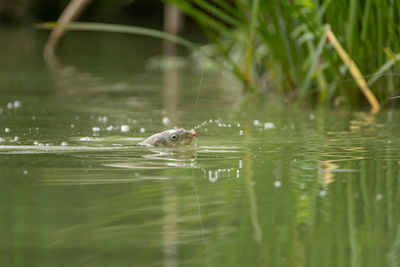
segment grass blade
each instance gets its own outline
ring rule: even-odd
[[[46,29],[62,28],[67,30],[90,31],[108,32],[121,33],[134,34],[152,37],[156,38],[163,39],[174,42],[193,51],[197,49],[197,46],[191,42],[177,36],[157,30],[142,27],[123,25],[116,24],[98,23],[76,22],[65,24],[54,22],[46,22],[48,23],[39,24],[39,27]]]
[[[314,72],[318,63],[321,54],[326,42],[326,35],[328,28],[329,27],[325,26],[324,31],[320,39],[316,50],[312,56],[312,63],[301,86],[300,85],[299,93],[299,97],[300,101],[304,97],[307,90],[310,86],[312,75]]]
[[[203,8],[208,12],[211,14],[214,14],[216,18],[218,18],[225,22],[230,24],[231,26],[238,27],[242,27],[243,25],[243,23],[242,23],[225,12],[221,11],[220,9],[213,5],[205,1],[201,0],[190,0],[192,1],[198,5],[198,6]]]
[[[243,77],[245,84],[245,90],[247,90],[247,84],[249,83],[250,79],[250,75],[251,61],[253,53],[254,45],[254,36],[258,14],[259,8],[259,0],[254,0],[252,5],[251,18],[249,27],[249,31],[248,38],[246,46],[246,60],[244,72],[243,75],[245,76]]]
[[[396,62],[399,63],[400,61],[400,53],[396,55],[391,51],[390,51],[385,48],[384,47],[384,51],[391,59],[379,68],[378,70],[368,82],[367,85],[370,86],[376,82],[383,74],[384,73],[392,67]]]
[[[186,1],[176,0],[167,0],[167,2],[170,2],[178,6],[182,11],[191,16],[195,19],[200,23],[206,26],[208,29],[217,31],[219,34],[228,36],[233,39],[237,39],[237,37],[233,32],[229,30],[229,28],[220,22],[210,17],[210,15],[198,9],[194,6]]]

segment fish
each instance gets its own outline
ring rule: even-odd
[[[170,147],[170,148],[186,146],[192,144],[193,140],[198,138],[198,134],[193,130],[186,130],[181,128],[179,129],[173,129],[154,134],[138,144],[138,145],[150,147]]]

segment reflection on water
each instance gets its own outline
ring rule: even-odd
[[[41,135],[25,134],[32,125],[21,124],[12,126],[13,133],[5,133],[0,147],[2,215],[2,233],[10,243],[3,240],[1,247],[8,256],[11,251],[24,263],[41,266],[45,260],[51,265],[59,265],[65,262],[80,266],[102,261],[104,265],[162,265],[169,266],[192,265],[241,266],[248,263],[254,266],[321,266],[328,262],[333,266],[372,266],[389,263],[396,267],[397,236],[400,213],[396,210],[400,151],[397,146],[397,128],[392,125],[385,125],[384,119],[377,117],[374,123],[382,125],[374,130],[374,124],[363,125],[368,129],[354,132],[352,115],[321,114],[320,122],[310,121],[307,114],[300,120],[296,111],[291,119],[287,113],[272,114],[268,119],[275,122],[274,130],[254,125],[254,118],[229,118],[232,122],[241,124],[246,134],[239,136],[236,129],[210,124],[197,130],[200,136],[198,144],[179,150],[151,149],[134,145],[151,133],[110,131],[101,131],[93,137],[91,117],[87,116],[87,121],[67,130],[60,136],[56,126],[53,134],[54,123],[43,123]],[[7,125],[18,116],[22,118],[30,115],[6,113],[1,118]],[[40,250],[48,258],[32,257],[32,250]],[[153,121],[143,120],[140,125],[151,130]],[[6,265],[16,258],[7,258],[4,253],[1,260]],[[70,115],[84,117],[79,110]],[[44,119],[37,115],[37,120],[53,120],[51,116]],[[69,125],[68,117],[60,124]],[[115,113],[106,115],[110,117],[119,117]],[[14,142],[14,135],[22,137]],[[339,251],[333,255],[326,251]],[[162,128],[162,119],[157,124]]]
[[[34,76],[26,76],[23,81],[0,76],[0,89],[3,93],[0,103],[0,231],[0,266],[294,266],[399,266],[400,214],[398,209],[400,184],[399,113],[394,111],[376,115],[325,110],[301,110],[288,106],[281,107],[274,102],[248,106],[230,84],[217,76],[205,75],[196,107],[199,74],[172,69],[151,73],[112,72],[116,66],[105,65],[103,69],[91,69],[89,64],[67,66],[58,62],[49,71],[42,69]],[[175,150],[151,149],[135,145],[151,134],[175,126],[195,129],[199,134],[198,143],[191,147]],[[68,62],[80,62],[72,54]]]

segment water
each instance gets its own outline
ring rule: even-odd
[[[1,266],[361,266],[399,266],[400,239],[399,196],[400,184],[399,111],[383,111],[375,116],[362,112],[298,108],[269,101],[254,104],[254,99],[243,99],[240,95],[240,88],[217,75],[205,74],[198,105],[195,109],[199,73],[173,69],[163,71],[148,71],[138,68],[146,61],[130,62],[118,52],[126,45],[124,37],[115,36],[114,50],[101,46],[104,35],[80,36],[81,48],[89,53],[82,57],[72,52],[78,40],[68,39],[60,53],[59,61],[49,69],[40,59],[40,47],[44,37],[35,33],[30,38],[33,47],[20,54],[5,53],[6,60],[0,63],[0,138],[0,260]],[[195,146],[177,151],[146,149],[135,144],[152,134],[175,126],[195,128],[200,138]],[[158,53],[161,46],[143,51],[130,50],[132,60]],[[27,64],[22,58],[31,58]]]

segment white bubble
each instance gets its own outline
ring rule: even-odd
[[[99,132],[100,130],[100,128],[98,127],[93,127],[92,130],[94,132]]]
[[[243,130],[240,130],[239,133],[240,136],[244,135],[243,134]]]
[[[72,124],[71,123],[70,128],[74,128],[75,126],[76,125]]]
[[[36,120],[36,117],[34,116],[32,116],[32,120]]]
[[[38,146],[43,146],[45,144],[41,143],[38,143]]]
[[[21,102],[19,100],[15,100],[13,104],[14,108],[18,108],[21,107]]]
[[[228,124],[229,129],[231,126],[231,124]]]
[[[211,119],[208,121],[211,123],[213,123],[213,120]]]
[[[64,141],[64,142],[61,143],[61,146],[67,146],[68,144],[68,143]],[[43,145],[43,144],[42,143],[42,145]]]
[[[171,120],[167,117],[163,117],[162,120],[163,125],[168,125],[170,121]]]
[[[241,126],[240,123],[237,123],[237,127],[240,127]]]
[[[264,125],[264,129],[275,129],[275,124],[271,122],[266,122]]]
[[[309,117],[310,120],[314,120],[315,118],[314,114],[310,114]]]
[[[320,196],[323,197],[327,194],[327,191],[323,190],[322,189],[319,193]]]
[[[210,182],[216,182],[218,179],[218,172],[216,171],[214,172],[214,176],[212,172],[213,171],[209,171],[208,173],[208,177]]]
[[[140,133],[145,133],[145,128],[140,128]]]
[[[92,139],[89,137],[84,137],[80,138],[80,141],[89,141]]]
[[[7,108],[10,109],[14,108],[13,107],[13,104],[11,102],[7,104]]]
[[[107,127],[106,130],[108,131],[112,131],[113,130],[113,126],[111,125]]]
[[[122,125],[121,128],[121,132],[129,132],[130,131],[130,127],[127,125]]]
[[[34,141],[34,145],[38,146],[36,145],[40,144],[36,141]]]
[[[378,201],[382,200],[383,197],[382,194],[377,194],[376,197],[377,202]]]
[[[254,126],[261,126],[261,125],[260,121],[256,120],[253,121]]]
[[[274,184],[275,187],[277,188],[281,187],[282,184],[281,181],[275,181]]]
[[[20,138],[16,136],[15,136],[13,140],[14,141],[18,141]]]
[[[5,128],[5,133],[9,133],[10,131],[10,129],[9,128]]]
[[[25,170],[23,171],[24,175],[27,175],[29,173],[27,172],[29,171]]]

